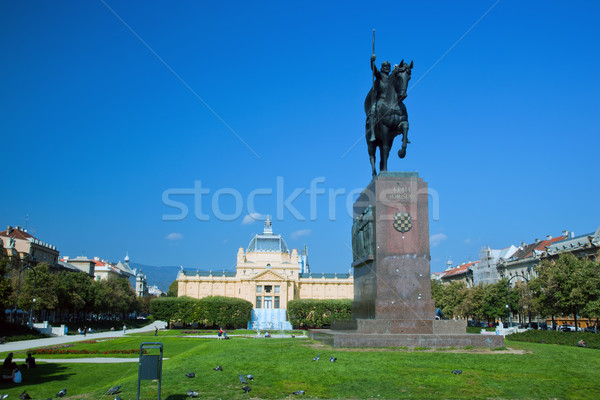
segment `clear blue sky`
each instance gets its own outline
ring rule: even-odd
[[[389,170],[418,171],[439,197],[438,219],[431,204],[432,271],[442,270],[449,256],[456,263],[476,258],[483,245],[498,248],[569,230],[582,235],[600,226],[599,150],[600,80],[598,76],[600,7],[596,1],[519,1],[347,2],[143,2],[105,1],[4,1],[0,3],[0,125],[1,167],[0,225],[24,225],[26,214],[37,238],[57,245],[62,255],[87,255],[119,260],[128,252],[133,262],[210,269],[234,267],[238,247],[246,247],[253,234],[262,231],[262,222],[243,223],[248,212],[274,215],[274,232],[283,234],[291,249],[308,245],[313,272],[346,272],[351,262],[351,219],[346,210],[346,199],[371,180],[364,135],[364,98],[371,84],[372,29],[376,29],[377,62],[415,60],[407,101],[412,143],[404,160],[390,156]],[[192,189],[197,181],[209,192],[195,205],[192,195],[170,195],[171,199],[185,204],[190,213],[181,221],[164,220],[181,212],[163,202],[163,193],[179,189]],[[301,192],[291,204],[304,221],[287,208],[277,211],[277,191],[286,199],[297,189]],[[327,192],[311,203],[307,193],[312,181]],[[330,206],[329,190],[342,193]],[[225,222],[218,212],[238,217]],[[207,214],[208,222],[194,217]]]

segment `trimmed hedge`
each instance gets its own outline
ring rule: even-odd
[[[521,333],[517,333],[505,336],[506,341],[526,342],[573,346],[577,346],[578,341],[583,340],[587,343],[588,348],[600,349],[600,334],[587,332],[565,332],[541,330],[528,330]]]
[[[308,299],[306,300],[293,300],[289,301],[287,306],[288,318],[295,329],[301,328],[305,329],[316,328],[320,328],[326,325],[330,325],[331,321],[335,319],[351,319],[351,314],[352,299],[330,300],[320,300]]]
[[[189,319],[189,313],[195,306],[199,300],[188,297],[159,297],[157,298],[153,298],[150,303],[150,311],[154,320],[160,320],[165,321],[168,323],[178,321],[187,322]]]
[[[48,335],[42,334],[37,330],[30,328],[27,326],[0,320],[0,337],[5,338],[6,342],[11,342],[25,340],[29,340],[49,337]]]
[[[200,300],[187,297],[164,297],[152,299],[150,305],[152,317],[157,320],[161,320],[169,322],[197,323],[202,327],[210,328],[217,327],[226,327],[227,329],[244,328],[246,327],[251,318],[252,303],[241,299],[217,296],[202,298]]]
[[[246,328],[248,323],[251,319],[251,311],[254,304],[242,299],[215,296],[203,298],[199,300],[199,306],[195,308],[191,314],[194,322],[198,322],[202,326],[207,327],[217,327],[222,326],[229,329],[242,328]]]

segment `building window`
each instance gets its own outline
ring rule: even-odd
[[[257,293],[261,293],[262,291],[262,285],[257,285],[256,287],[256,291]]]
[[[275,286],[275,293],[280,293],[280,286]]]
[[[267,293],[271,293],[272,291],[272,286],[270,285],[265,285],[265,292]]]
[[[256,308],[259,309],[261,308],[261,296],[257,296],[256,299]]]
[[[264,299],[264,308],[267,309],[273,308],[272,299],[272,297],[270,296],[265,296]]]
[[[275,296],[274,299],[274,308],[279,309],[280,307],[280,298],[279,296]]]
[[[266,269],[271,269],[271,264],[267,264],[266,267]]]

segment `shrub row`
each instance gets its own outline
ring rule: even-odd
[[[351,309],[352,299],[332,300],[323,300],[307,299],[305,300],[292,300],[288,302],[288,319],[295,328],[311,329],[309,328],[320,328],[327,325],[330,325],[332,320],[339,319],[351,319]]]
[[[5,337],[6,342],[11,342],[23,340],[29,340],[43,338],[48,337],[48,335],[42,334],[37,330],[24,325],[8,322],[9,321],[0,320],[0,337]]]
[[[565,332],[541,330],[528,330],[524,332],[512,334],[505,337],[506,341],[514,341],[540,343],[572,346],[576,346],[579,341],[583,340],[587,343],[588,347],[597,349],[600,348],[600,334],[585,332]]]
[[[199,300],[187,297],[164,297],[152,299],[150,306],[152,315],[154,319],[170,322],[180,322],[189,324],[196,323],[200,326],[208,328],[219,327],[226,327],[227,329],[244,328],[246,327],[251,318],[252,303],[245,300],[219,296],[213,296],[204,298]]]

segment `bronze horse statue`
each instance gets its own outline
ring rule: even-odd
[[[372,87],[365,100],[364,107],[368,117],[366,125],[366,137],[373,177],[377,175],[375,166],[376,154],[376,148],[379,147],[380,153],[380,171],[387,171],[387,162],[394,138],[402,133],[402,146],[398,153],[399,158],[404,158],[406,154],[406,149],[409,142],[407,136],[409,126],[406,107],[403,102],[407,95],[407,87],[410,79],[413,62],[409,65],[402,60],[400,64],[396,65],[388,79],[388,83],[385,92],[378,101]],[[372,136],[371,129],[374,130],[374,141]]]

